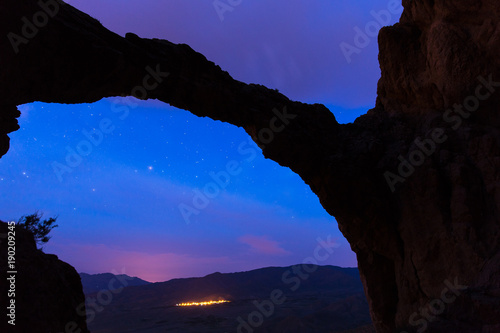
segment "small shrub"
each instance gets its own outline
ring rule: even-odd
[[[33,214],[27,215],[22,216],[17,223],[17,227],[18,226],[32,233],[37,244],[42,245],[48,242],[51,237],[47,235],[50,233],[52,229],[59,226],[55,223],[58,217],[56,216],[48,219],[42,220],[43,214],[37,211]]]

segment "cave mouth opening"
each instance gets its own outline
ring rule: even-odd
[[[53,230],[53,238],[43,249],[48,253],[54,253],[81,272],[92,273],[119,272],[154,282],[182,277],[203,276],[215,272],[237,272],[271,266],[287,266],[301,263],[312,254],[319,239],[334,239],[339,245],[334,254],[319,265],[356,266],[355,256],[330,215],[324,211],[316,196],[297,174],[263,157],[260,150],[242,129],[222,122],[196,116],[154,100],[141,101],[131,97],[104,98],[96,103],[68,105],[38,102],[19,106],[21,130],[11,134],[11,150],[1,160],[3,173],[0,178],[9,195],[3,206],[6,217],[14,219],[36,210],[44,211],[47,216],[59,215],[59,227]]]

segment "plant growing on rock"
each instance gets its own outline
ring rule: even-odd
[[[17,226],[22,228],[28,231],[33,235],[35,240],[38,245],[42,245],[48,242],[51,237],[47,235],[52,231],[53,227],[54,228],[59,226],[55,223],[58,217],[59,216],[52,217],[42,220],[43,214],[37,211],[34,213],[29,215],[25,215],[20,218],[17,223]]]

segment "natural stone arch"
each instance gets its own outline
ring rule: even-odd
[[[500,287],[499,265],[500,141],[498,110],[500,70],[498,55],[500,48],[499,7],[495,1],[403,1],[405,10],[399,24],[382,30],[379,37],[382,77],[379,82],[377,106],[352,124],[339,125],[330,111],[320,104],[309,105],[291,101],[282,94],[259,85],[248,85],[234,80],[217,66],[185,44],[176,45],[167,41],[143,39],[131,33],[123,38],[105,29],[100,23],[70,6],[53,0],[50,11],[32,0],[0,4],[2,38],[0,44],[1,137],[0,144],[2,155],[8,150],[8,133],[18,128],[16,106],[34,101],[68,103],[94,102],[104,97],[134,95],[139,98],[155,98],[200,116],[223,121],[242,127],[263,149],[263,154],[299,174],[318,196],[323,207],[337,219],[341,230],[355,251],[374,323],[379,333],[409,327],[409,319],[436,300],[441,299],[448,282],[468,286],[457,290],[457,298],[448,304],[440,322],[425,321],[429,328],[443,332],[466,328],[473,331],[492,330],[499,324],[499,300],[494,294]],[[482,97],[489,92],[473,115],[446,110],[456,104],[467,104],[467,97],[479,91]],[[14,40],[12,33],[22,36],[22,17],[39,24],[29,36]],[[41,10],[49,18],[44,25],[40,20]],[[283,128],[275,123],[276,116],[287,126]]]

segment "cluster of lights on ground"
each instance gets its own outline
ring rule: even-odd
[[[231,301],[225,300],[219,300],[217,301],[211,301],[197,302],[193,302],[181,303],[175,305],[177,306],[205,306],[218,304],[227,303]]]

